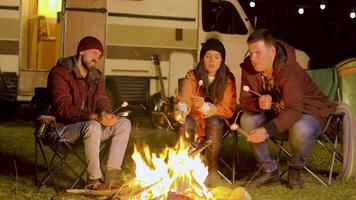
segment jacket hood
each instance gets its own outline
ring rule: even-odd
[[[69,57],[61,58],[57,61],[57,65],[65,66],[66,67],[73,69],[76,67],[76,63],[77,61],[76,56],[71,56]]]
[[[280,67],[282,62],[283,63],[288,66],[296,63],[296,53],[294,47],[283,41],[279,40],[277,40],[277,45],[281,46],[280,51],[281,49],[284,53],[286,58],[282,60],[278,61],[275,61],[274,66],[274,68],[275,72],[279,71],[281,67]],[[243,63],[240,64],[240,67],[246,71],[251,74],[255,74],[260,72],[255,71],[250,60],[250,56],[249,56],[244,59]]]
[[[57,65],[58,65],[69,68],[74,74],[75,74],[76,78],[82,78],[82,76],[80,74],[76,64],[77,60],[76,56],[71,56],[69,57],[61,58],[57,61]],[[87,80],[90,81],[92,81],[97,80],[101,78],[101,74],[102,74],[98,69],[94,69],[90,71],[89,71]]]

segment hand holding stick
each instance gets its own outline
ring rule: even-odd
[[[243,88],[244,91],[249,92],[250,92],[257,95],[257,96],[261,97],[262,95],[252,90],[250,90],[250,87],[246,85],[244,85]]]

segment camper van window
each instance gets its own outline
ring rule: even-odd
[[[202,8],[203,22],[203,30],[207,32],[216,31],[227,34],[247,34],[248,31],[242,19],[235,8],[231,3],[226,1],[208,0],[203,0]]]

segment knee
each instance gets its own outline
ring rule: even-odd
[[[245,111],[242,114],[240,121],[241,128],[248,132],[254,129],[255,128],[259,127],[264,122],[265,118],[263,113],[256,113]]]
[[[88,120],[90,121],[86,121],[83,128],[83,133],[84,137],[93,136],[99,136],[100,138],[101,129],[101,125],[98,121],[94,120]]]
[[[195,130],[194,132],[196,126],[196,122],[195,121],[191,116],[187,116],[185,122],[179,126],[179,131],[188,132],[190,134],[194,134]]]
[[[224,120],[221,118],[217,116],[211,116],[213,117],[209,117],[206,121],[206,125],[209,126],[215,127],[219,127],[224,125]]]
[[[314,137],[314,133],[313,135],[312,130],[304,129],[306,128],[301,125],[300,124],[296,126],[293,126],[289,131],[289,138],[291,147],[297,149],[302,148],[308,144],[313,143],[314,143],[315,138]]]
[[[117,124],[119,129],[123,130],[125,131],[121,131],[126,133],[129,134],[130,134],[131,130],[131,121],[127,118],[123,117],[119,117],[121,118],[118,118],[118,120],[116,124]]]

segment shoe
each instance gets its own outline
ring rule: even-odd
[[[250,188],[254,187],[258,187],[263,186],[274,184],[281,184],[281,179],[278,173],[278,170],[276,170],[272,172],[263,172],[251,182],[248,182],[246,185],[246,187],[250,187]]]
[[[304,188],[303,180],[301,174],[300,169],[293,167],[290,166],[288,169],[288,183],[287,187],[291,189],[300,189]]]
[[[114,169],[107,169],[107,170],[105,174],[105,182],[104,182],[108,189],[118,189],[122,186],[124,182],[121,180],[120,175],[120,170]]]
[[[121,181],[112,180],[108,183],[107,188],[111,190],[115,190],[120,189],[120,187],[125,183]]]
[[[205,137],[200,137],[197,139],[198,140],[192,143],[193,148],[199,148],[205,144],[207,140]]]
[[[87,185],[84,188],[84,189],[89,190],[103,190],[107,189],[106,185],[98,179],[96,180],[89,180]]]
[[[204,183],[205,183],[205,185],[209,188],[218,187],[216,186],[224,185],[226,182],[225,178],[224,180],[223,177],[215,170],[210,172],[209,173]]]

